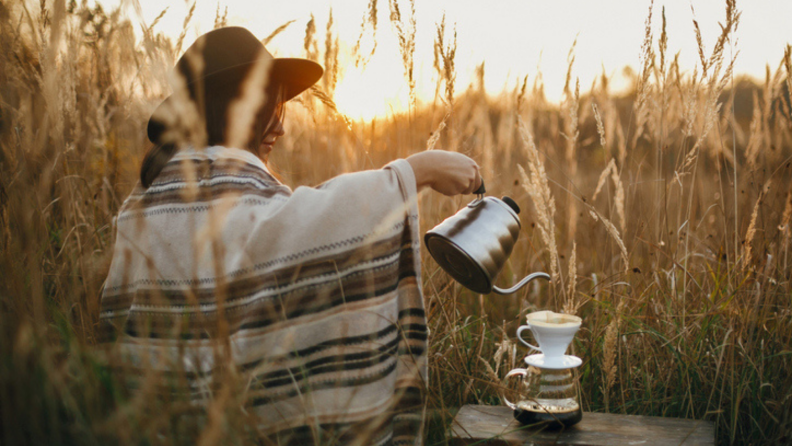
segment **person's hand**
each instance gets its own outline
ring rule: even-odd
[[[444,195],[451,196],[459,194],[470,194],[479,188],[482,182],[479,172],[479,166],[470,158],[459,153],[436,150],[419,152],[407,158],[413,169],[418,189],[428,186]]]

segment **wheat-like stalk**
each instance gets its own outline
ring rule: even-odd
[[[218,2],[215,16],[213,28],[216,29],[222,28],[227,26],[228,22],[227,20],[228,16],[228,7],[226,6],[221,14],[221,10],[220,3]]]
[[[602,148],[607,150],[607,146],[605,134],[605,129],[602,118],[596,103],[592,103],[592,109],[595,119],[597,127],[597,130],[599,137],[600,144]]]
[[[756,160],[761,149],[763,132],[762,125],[763,117],[763,111],[759,104],[758,94],[754,91],[753,96],[753,115],[749,129],[750,138],[745,150],[745,155],[748,166],[752,169],[755,169],[756,165]]]
[[[600,174],[595,191],[591,200],[596,200],[607,180],[609,176],[616,191],[614,202],[622,231],[625,231],[626,225],[625,202],[625,194],[623,185],[619,175],[618,168],[614,159],[611,160],[604,170]]]
[[[659,68],[658,66],[661,75],[660,82],[665,83],[665,77],[666,73],[665,68],[666,56],[668,45],[667,23],[666,19],[665,6],[662,6],[662,12],[661,17],[662,19],[661,34],[660,38],[658,42],[658,49],[660,61]]]
[[[490,380],[494,383],[499,383],[500,379],[496,371],[489,363],[486,359],[479,355],[478,358],[483,365],[484,365],[484,369],[485,373]]]
[[[443,130],[445,129],[447,120],[450,118],[450,113],[447,113],[443,118],[428,140],[427,139],[426,150],[433,150],[442,135]]]
[[[786,233],[785,237],[789,238],[790,232],[790,222],[792,222],[792,191],[788,192],[786,197],[784,210],[782,214],[781,222],[780,229]]]
[[[521,114],[525,100],[525,96],[527,84],[528,75],[525,75],[523,78],[522,84],[514,95],[515,99],[515,116],[519,116]]]
[[[624,271],[629,272],[629,258],[627,250],[617,228],[606,218],[597,212],[593,206],[586,204],[588,208],[590,216],[596,221],[600,221],[616,243],[619,248],[624,265]]]
[[[579,35],[577,35],[574,40],[567,55],[567,69],[565,78],[564,89],[563,89],[566,101],[570,100],[571,93],[571,89],[570,87],[575,58],[575,48],[576,48]]]
[[[188,26],[194,14],[197,3],[197,0],[192,2],[193,3],[188,13],[183,22],[182,31],[179,36],[175,48],[175,53],[180,54],[186,34],[187,34]]]
[[[788,93],[792,94],[792,44],[787,44],[784,54],[783,59],[783,64],[786,70],[787,75],[785,80]],[[787,103],[788,109],[792,109],[792,104]],[[792,111],[788,114],[790,114],[790,122],[792,122]]]
[[[694,135],[693,128],[698,115],[698,110],[696,106],[696,86],[698,78],[698,71],[695,70],[686,85],[682,85],[681,77],[677,72],[677,86],[681,97],[682,95],[682,120],[685,124],[682,128],[682,134],[686,137]]]
[[[622,314],[625,305],[625,301],[621,300],[615,311],[610,322],[606,328],[603,340],[603,368],[604,373],[603,394],[605,397],[607,410],[610,398],[609,397],[610,391],[615,383],[618,369],[616,362],[617,356],[617,345],[619,329]]]
[[[736,7],[736,0],[726,0],[726,19],[725,24],[719,23],[721,29],[721,33],[718,37],[712,53],[708,62],[709,66],[713,68],[712,77],[716,77],[719,72],[723,62],[723,54],[727,43],[731,40],[739,25],[741,14]]]
[[[144,27],[144,33],[150,35],[153,33],[153,29],[159,22],[162,19],[169,9],[169,7],[165,7],[155,18],[150,24],[148,27]],[[45,2],[42,2],[42,8]]]
[[[569,90],[569,86],[566,87],[566,106],[568,115],[568,119],[565,126],[566,149],[565,154],[569,178],[577,178],[578,166],[576,152],[576,148],[579,137],[579,118],[578,114],[580,97],[579,94],[580,89],[579,84],[579,80],[576,80],[574,94]],[[572,240],[577,230],[578,213],[576,207],[576,200],[571,195],[567,195],[567,217],[568,225],[567,240]],[[569,66],[567,78],[571,75],[572,65],[574,58],[572,50],[570,50],[569,62]]]
[[[568,265],[568,273],[567,278],[568,282],[567,299],[562,310],[568,314],[577,314],[578,304],[576,296],[577,274],[576,242],[573,240],[571,252]]]
[[[365,67],[375,53],[377,46],[377,41],[376,37],[378,22],[377,0],[369,0],[369,2],[361,23],[360,33],[352,51],[355,58],[355,67]],[[364,35],[369,27],[371,27],[372,43],[371,49],[366,56],[361,54],[361,47]]]
[[[283,32],[292,24],[297,21],[295,19],[287,21],[279,26],[263,39],[261,41],[263,45],[267,45],[277,36]]]
[[[399,4],[399,0],[389,0],[390,12],[390,20],[397,36],[405,74],[408,84],[411,106],[414,106],[416,101],[415,92],[414,64],[416,24],[415,11],[415,0],[408,0],[409,6],[409,16],[403,19]]]
[[[698,53],[703,73],[703,77],[707,77],[708,64],[708,60],[705,55],[706,51],[704,45],[700,28],[698,21],[696,18],[695,10],[692,3],[690,5],[691,11],[693,18],[692,22],[693,22],[694,31],[697,45]]]
[[[559,275],[558,253],[555,236],[555,200],[550,190],[544,165],[541,160],[532,134],[525,123],[520,118],[519,123],[520,133],[523,139],[528,160],[528,167],[529,175],[522,166],[518,165],[523,187],[528,193],[532,200],[537,211],[538,227],[540,231],[540,235],[550,254],[550,273],[555,283],[560,280]]]
[[[495,372],[498,373],[500,369],[504,355],[507,360],[507,367],[510,368],[514,366],[513,361],[509,361],[509,358],[512,357],[511,353],[514,349],[515,345],[506,334],[505,327],[505,321],[504,323],[504,327],[501,328],[502,332],[501,342],[497,343],[498,347],[493,356],[493,358],[495,365]]]
[[[612,172],[616,170],[616,164],[615,159],[611,159],[611,160],[606,167],[601,173],[598,179],[597,185],[594,193],[591,200],[595,200],[601,191],[605,184],[609,176]]]
[[[622,181],[619,175],[618,170],[614,163],[614,166],[611,172],[611,178],[615,188],[616,192],[614,199],[614,203],[622,232],[622,233],[626,233],[626,224],[625,201],[625,193]]]
[[[724,59],[723,54],[726,45],[731,39],[738,26],[741,13],[736,10],[735,0],[727,0],[726,17],[726,24],[721,24],[721,33],[718,38],[709,59],[704,57],[705,52],[698,24],[694,17],[694,27],[696,31],[698,48],[703,71],[702,78],[707,80],[707,92],[702,114],[704,122],[703,129],[699,132],[695,143],[689,151],[682,166],[682,171],[688,171],[697,159],[702,144],[717,121],[717,116],[721,109],[719,99],[726,85],[731,78],[737,54],[733,55],[726,66],[726,70],[721,73]]]
[[[330,8],[326,26],[324,64],[324,73],[322,80],[324,87],[324,91],[330,99],[333,97],[338,80],[339,72],[338,54],[339,48],[339,42],[337,34],[334,35],[334,20],[332,8]]]
[[[721,60],[719,59],[714,63],[715,67],[713,73],[708,82],[706,97],[703,106],[703,113],[700,113],[703,117],[704,124],[696,139],[695,143],[689,151],[682,164],[681,171],[686,172],[691,169],[694,163],[697,159],[702,145],[717,121],[718,114],[721,110],[722,104],[719,103],[719,99],[732,73],[736,56],[732,58],[722,76],[718,77]]]
[[[641,71],[637,93],[637,97],[634,108],[636,117],[635,132],[632,139],[631,147],[634,148],[643,133],[646,122],[648,118],[648,101],[651,91],[649,80],[654,56],[652,45],[653,36],[652,31],[652,26],[653,8],[654,0],[650,0],[649,11],[644,26],[645,32],[640,54],[641,66]]]
[[[619,165],[624,166],[626,162],[627,152],[627,140],[625,134],[624,128],[618,118],[617,114],[615,113],[613,114],[614,118],[613,119],[617,121],[615,128],[616,137],[614,138],[617,142],[617,150]]]
[[[260,108],[267,100],[266,89],[271,63],[269,59],[260,58],[253,65],[245,81],[241,87],[242,94],[232,101],[228,110],[228,129],[227,142],[230,147],[246,147],[251,137],[251,132],[254,127],[254,121]]]
[[[765,195],[770,186],[771,182],[769,181],[761,190],[755,204],[750,218],[750,222],[745,234],[744,240],[744,244],[743,269],[746,270],[750,268],[753,261],[753,250],[752,248],[753,240],[756,234],[756,225],[760,206]]]
[[[352,120],[347,116],[338,110],[337,106],[330,96],[326,93],[319,87],[317,85],[313,85],[307,90],[311,95],[316,98],[323,104],[332,112],[334,116],[342,120],[347,128],[352,128]]]
[[[785,207],[781,219],[781,224],[779,228],[782,232],[782,245],[784,252],[784,270],[786,271],[788,266],[787,261],[787,257],[792,229],[789,227],[792,222],[792,190],[787,192]]]
[[[318,61],[318,56],[319,52],[318,47],[316,36],[317,29],[316,28],[315,18],[312,13],[309,20],[306,25],[304,40],[303,46],[306,54],[306,58],[314,61]]]
[[[156,109],[156,119],[165,124],[166,130],[161,137],[161,141],[178,146],[191,145],[197,147],[203,147],[207,138],[202,107],[203,99],[201,95],[202,89],[196,89],[198,96],[193,100],[190,95],[185,77],[174,70],[168,78],[173,89],[172,100],[164,103],[162,107]],[[190,70],[194,73],[202,73],[204,64],[203,58],[198,54],[186,54],[185,59]]]
[[[456,75],[455,62],[455,58],[457,46],[457,32],[455,26],[453,33],[453,41],[446,43],[445,40],[446,26],[444,13],[440,22],[436,27],[436,37],[434,45],[434,52],[435,56],[434,63],[434,67],[440,76],[440,80],[444,82],[445,86],[445,100],[449,107],[453,109],[454,97],[454,91]]]

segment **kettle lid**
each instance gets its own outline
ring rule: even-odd
[[[512,198],[507,196],[503,196],[501,200],[512,209],[515,213],[519,215],[521,211],[520,207],[517,204]]]

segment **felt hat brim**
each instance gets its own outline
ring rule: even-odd
[[[323,68],[318,64],[310,60],[295,58],[276,58],[273,62],[272,74],[274,80],[284,87],[284,102],[292,99],[315,84],[323,76]]]
[[[283,87],[283,102],[290,100],[309,88],[322,78],[323,68],[317,63],[308,59],[292,58],[273,58],[263,45],[246,29],[237,27],[229,27],[212,31],[199,38],[205,42],[211,40],[215,45],[230,44],[244,45],[248,47],[248,54],[252,53],[271,60],[270,71],[268,85],[276,84]],[[156,143],[165,130],[165,126],[161,120],[156,119],[159,113],[165,113],[169,110],[174,110],[174,95],[167,97],[154,111],[147,124],[147,135],[150,141]],[[234,71],[245,71],[254,63],[251,58],[239,60],[239,63],[234,63],[233,56],[223,55],[216,58],[221,60],[216,70],[209,67],[209,76],[215,76]],[[205,50],[196,41],[185,53]],[[177,63],[177,70],[183,62],[184,55]]]

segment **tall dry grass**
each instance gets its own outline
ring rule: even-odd
[[[428,444],[441,444],[454,411],[465,403],[497,404],[497,381],[527,353],[513,342],[514,330],[527,312],[544,308],[575,311],[585,320],[572,348],[585,361],[579,370],[584,410],[712,420],[721,444],[774,444],[792,442],[792,308],[789,257],[792,204],[792,66],[789,47],[760,85],[732,74],[739,11],[731,0],[713,51],[705,49],[697,20],[691,23],[699,43],[699,65],[686,68],[668,54],[664,12],[657,40],[652,14],[648,15],[640,65],[629,94],[613,95],[605,74],[585,93],[569,78],[567,99],[560,108],[547,102],[540,73],[521,80],[512,91],[492,96],[479,88],[455,91],[455,40],[445,24],[416,24],[410,3],[391,0],[385,9],[370,1],[360,35],[370,28],[376,42],[377,10],[386,10],[401,41],[406,84],[410,86],[415,26],[434,28],[438,93],[434,104],[416,104],[409,115],[356,123],[339,114],[332,101],[334,78],[291,105],[286,136],[271,161],[288,185],[317,184],[341,172],[380,167],[391,159],[429,148],[456,150],[479,159],[490,193],[511,195],[523,208],[523,233],[498,282],[506,285],[537,269],[552,272],[553,285],[534,285],[511,296],[477,296],[454,283],[425,255],[423,277],[431,329]],[[245,443],[257,438],[233,393],[218,394],[203,429],[182,423],[179,401],[142,401],[128,395],[94,348],[99,294],[112,247],[112,218],[136,181],[139,162],[147,146],[143,128],[151,110],[168,91],[168,74],[182,47],[183,37],[173,43],[151,22],[136,39],[132,24],[117,12],[70,2],[4,2],[0,3],[0,307],[0,419],[3,444],[182,444],[197,438],[206,443]],[[323,46],[313,19],[305,25],[305,57],[342,67],[333,26],[327,27]],[[426,230],[455,211],[468,199],[425,194],[421,197],[422,225]],[[225,15],[219,7],[216,24],[222,26]],[[376,48],[359,52],[364,62]]]

